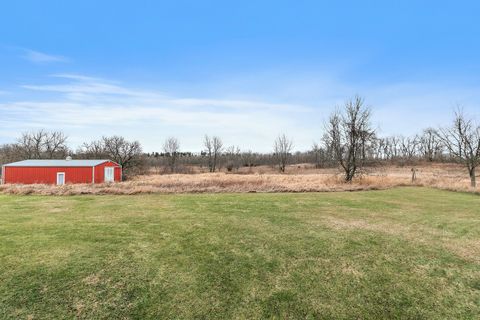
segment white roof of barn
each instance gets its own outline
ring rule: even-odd
[[[99,165],[106,162],[111,160],[25,160],[21,161],[7,164],[3,165],[6,167],[91,167]]]

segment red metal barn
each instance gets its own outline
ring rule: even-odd
[[[2,182],[6,184],[52,184],[61,185],[68,184],[91,183],[118,182],[122,180],[122,169],[120,165],[110,160],[71,160],[68,158],[65,160],[28,160],[7,164],[2,167]]]

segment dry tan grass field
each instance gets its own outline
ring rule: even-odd
[[[216,173],[174,174],[152,174],[137,176],[131,180],[116,184],[80,185],[67,185],[62,187],[43,185],[0,185],[0,192],[6,194],[72,195],[85,194],[134,194],[157,193],[237,193],[260,192],[268,193],[275,192],[321,192],[371,190],[385,189],[398,186],[425,186],[449,190],[480,193],[480,190],[471,188],[466,169],[459,165],[451,164],[426,164],[415,167],[417,171],[417,179],[412,184],[411,177],[411,166],[386,166],[365,168],[363,173],[350,184],[343,182],[341,172],[337,169],[316,169],[309,165],[293,165],[287,168],[287,174],[279,174],[274,168],[266,166],[251,168],[243,168],[235,173],[220,172]]]

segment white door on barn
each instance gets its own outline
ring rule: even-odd
[[[104,170],[104,181],[107,182],[114,182],[114,167],[105,167]]]
[[[57,175],[57,185],[59,185],[60,186],[65,184],[65,173],[63,172],[58,172]]]

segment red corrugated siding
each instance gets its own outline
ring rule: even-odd
[[[5,167],[5,183],[20,184],[56,184],[57,173],[61,172],[65,172],[65,179],[66,183],[92,183],[92,167]]]
[[[4,167],[5,172],[4,183],[17,184],[57,184],[57,172],[65,172],[65,180],[67,184],[84,183],[92,183],[92,167]],[[95,166],[95,183],[104,183],[104,167],[115,167],[114,174],[114,178],[116,182],[121,181],[121,167],[115,163],[111,161]]]
[[[114,172],[114,178],[115,182],[117,182],[121,181],[121,177],[122,173],[121,172],[122,168],[117,164],[113,162],[110,161],[99,165],[95,167],[95,183],[104,183],[104,168],[107,167],[115,167]]]

